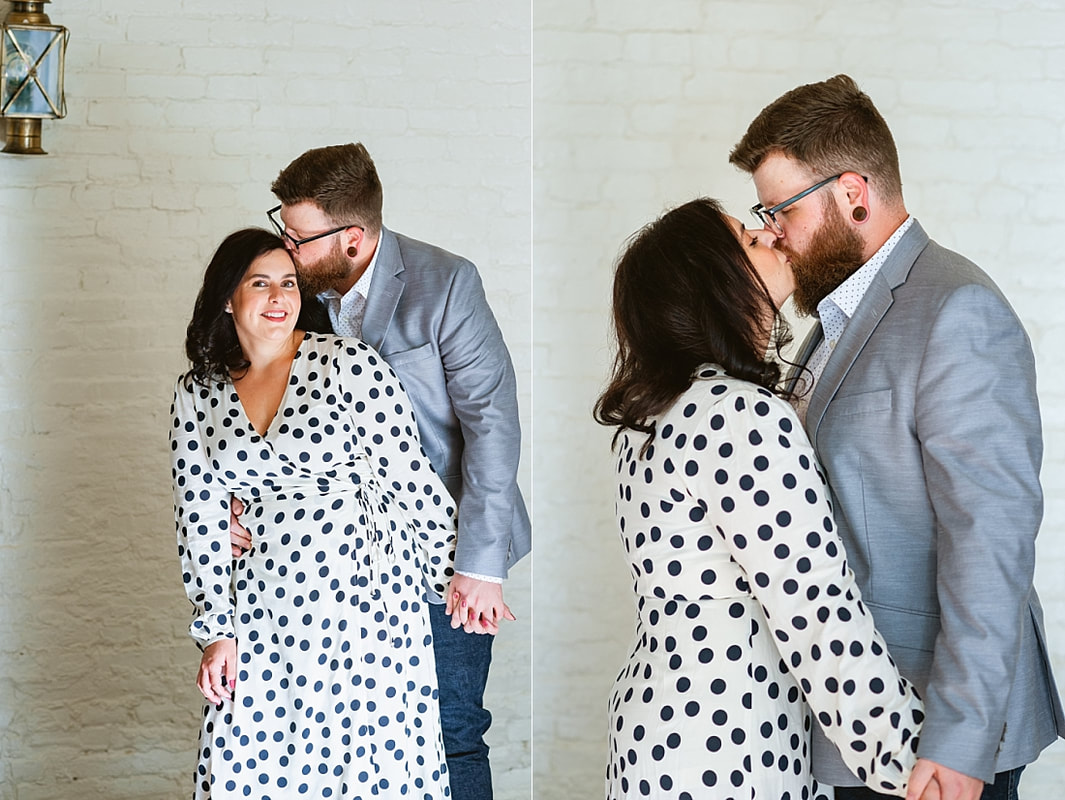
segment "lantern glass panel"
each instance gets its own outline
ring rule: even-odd
[[[8,26],[4,29],[2,46],[3,68],[0,97],[0,113],[7,117],[56,117],[48,98],[62,114],[61,78],[65,28],[40,28]],[[31,71],[35,65],[40,87],[32,78]],[[60,40],[49,49],[49,45],[56,39]],[[44,59],[37,63],[42,54],[47,51]],[[47,97],[41,90],[42,85]]]

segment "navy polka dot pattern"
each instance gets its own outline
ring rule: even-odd
[[[218,382],[205,389],[181,378],[176,389],[171,437],[178,543],[186,591],[195,609],[190,634],[203,646],[224,637],[236,637],[239,666],[233,700],[204,706],[194,798],[319,798],[404,797],[433,800],[450,796],[440,729],[434,659],[426,603],[427,585],[440,594],[452,574],[456,507],[419,445],[413,412],[395,374],[374,350],[358,340],[308,334],[300,345],[280,408],[265,435],[259,435],[250,423],[231,384]],[[252,536],[252,549],[236,561],[231,560],[228,527],[230,494],[245,502],[244,522]]]
[[[835,530],[824,478],[791,406],[765,390],[728,377],[716,367],[704,367],[678,401],[656,420],[656,438],[643,455],[644,434],[625,431],[618,441],[616,514],[634,580],[637,608],[635,643],[610,697],[607,797],[689,800],[696,798],[774,798],[804,800],[825,796],[810,772],[809,747],[814,714],[856,775],[879,791],[901,796],[913,765],[923,707],[909,683],[899,675],[861,599]]]

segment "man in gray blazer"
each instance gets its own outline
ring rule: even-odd
[[[1048,661],[1041,606],[1033,586],[1034,544],[1043,511],[1039,474],[1042,446],[1032,347],[1019,320],[992,280],[969,260],[934,243],[904,208],[896,148],[885,121],[851,78],[843,75],[792,90],[765,108],[732,151],[730,161],[752,175],[760,202],[753,210],[789,257],[796,277],[795,307],[821,320],[802,352],[805,426],[827,474],[839,531],[867,605],[901,671],[918,686],[927,706],[910,796],[938,789],[943,798],[1015,798],[1020,771],[1065,730],[1065,717]],[[814,771],[820,781],[842,787],[858,787],[829,743],[815,731]],[[837,788],[837,800],[881,797],[865,788]]]
[[[502,583],[510,566],[531,550],[530,523],[517,481],[520,444],[515,373],[498,325],[488,305],[477,270],[471,262],[436,247],[390,231],[381,224],[383,193],[374,163],[362,144],[349,144],[309,150],[283,169],[271,188],[281,203],[269,216],[293,257],[303,291],[321,301],[319,309],[308,307],[300,322],[315,330],[359,337],[378,350],[402,381],[414,408],[422,444],[431,462],[458,504],[458,538],[453,577],[446,602],[431,607],[443,734],[452,795],[457,800],[490,800],[492,793],[488,748],[483,738],[492,718],[482,705],[494,634],[503,619],[514,619],[503,600]]]

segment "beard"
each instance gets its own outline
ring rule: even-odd
[[[863,252],[863,242],[858,233],[847,225],[838,207],[830,201],[825,203],[824,222],[811,238],[804,252],[799,253],[784,245],[780,248],[790,260],[796,284],[793,300],[796,310],[804,316],[816,316],[818,303],[855,272],[864,263]]]
[[[328,253],[315,262],[305,262],[300,260],[297,253],[294,259],[298,280],[304,292],[311,296],[315,296],[335,286],[350,277],[353,267],[350,260],[340,248],[339,237],[333,241],[333,246]]]

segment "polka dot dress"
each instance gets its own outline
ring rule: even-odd
[[[236,637],[239,666],[233,700],[204,706],[194,798],[329,798],[398,797],[436,800],[450,796],[439,723],[435,669],[425,597],[427,584],[441,593],[452,571],[456,507],[418,445],[414,415],[395,374],[375,351],[360,341],[308,334],[300,345],[280,407],[265,436],[254,431],[231,384],[213,383],[209,389],[178,381],[171,438],[179,549],[185,587],[195,609],[190,634],[203,645],[224,637]],[[228,527],[230,493],[242,499],[254,547],[242,558],[231,560]]]
[[[901,796],[913,763],[922,706],[909,684],[898,674],[861,600],[834,528],[823,477],[791,406],[766,391],[706,366],[676,403],[656,420],[656,439],[641,457],[645,435],[630,431],[619,437],[617,516],[638,599],[634,649],[614,686],[609,705],[608,798],[761,798],[807,800],[824,796],[809,768],[810,731],[815,716],[853,771],[876,790]]]

